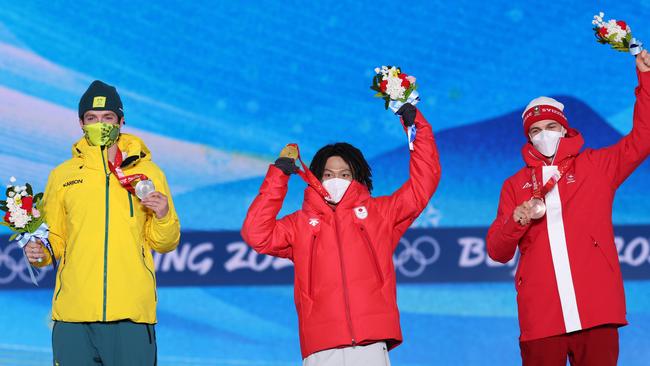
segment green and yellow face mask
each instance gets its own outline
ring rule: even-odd
[[[102,146],[109,147],[113,145],[118,139],[120,135],[120,126],[117,124],[113,124],[101,122],[90,124],[82,126],[86,140],[89,144],[95,146]]]

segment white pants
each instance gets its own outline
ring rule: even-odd
[[[303,366],[390,366],[390,362],[387,347],[385,342],[380,342],[368,345],[325,350],[314,353],[303,360]]]

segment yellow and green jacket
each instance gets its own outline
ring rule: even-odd
[[[74,322],[107,322],[127,319],[139,323],[156,324],[156,305],[157,301],[155,271],[151,250],[164,253],[174,250],[178,244],[180,236],[180,224],[174,208],[166,179],[160,168],[151,161],[151,153],[140,138],[123,133],[117,143],[125,158],[122,168],[125,175],[143,174],[153,181],[157,191],[169,197],[169,213],[163,219],[157,219],[154,213],[141,205],[139,199],[123,188],[108,166],[107,151],[95,146],[89,146],[84,137],[72,146],[73,157],[53,170],[49,177],[44,197],[44,215],[50,230],[49,238],[59,263],[53,298],[52,318],[59,321]],[[41,266],[50,264],[52,259],[48,256]]]

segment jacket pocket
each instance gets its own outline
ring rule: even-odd
[[[314,234],[311,241],[310,248],[310,254],[308,272],[308,294],[310,298],[311,298],[313,294],[314,280],[314,272],[315,248],[316,240],[317,236]]]
[[[58,285],[59,287],[55,295],[54,301],[56,301],[58,298],[63,286],[62,279],[62,274],[67,265],[66,255],[67,251],[68,250],[64,250],[63,258],[59,264],[60,268],[58,272]]]
[[[141,246],[142,252],[142,259],[143,265],[147,271],[150,275],[151,276],[154,295],[155,300],[157,303],[157,293],[155,276],[152,270],[147,266],[144,246]]]
[[[604,251],[598,240],[595,239],[593,235],[590,235],[590,237],[594,246],[603,258],[612,272],[615,272],[615,269],[611,262]]]
[[[378,259],[376,253],[375,249],[372,244],[369,236],[366,229],[363,225],[359,225],[359,230],[369,252],[369,255],[373,264],[378,281],[382,284],[384,283],[384,279]]]

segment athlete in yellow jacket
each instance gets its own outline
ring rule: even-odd
[[[141,139],[132,135],[120,134],[119,129],[124,123],[121,100],[114,87],[95,80],[82,97],[79,106],[80,125],[85,134],[72,148],[73,157],[53,170],[50,175],[44,197],[44,215],[50,230],[49,238],[58,264],[52,314],[55,324],[53,331],[54,363],[61,366],[83,364],[101,361],[103,365],[154,365],[156,356],[155,331],[157,298],[154,267],[151,251],[166,252],[176,249],[180,234],[179,220],[173,206],[165,176],[158,166],[151,161],[151,154]],[[122,185],[115,170],[120,170],[122,177],[141,173],[154,183],[156,191],[146,196],[142,201]],[[51,264],[51,255],[40,245],[31,244],[26,247],[27,258],[38,267]]]

